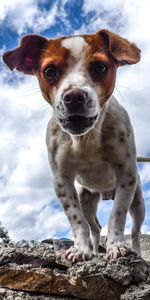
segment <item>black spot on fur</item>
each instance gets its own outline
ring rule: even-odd
[[[132,177],[133,175],[133,173],[132,172],[128,172],[127,175],[128,177]]]
[[[125,132],[124,131],[120,131],[120,137],[125,137]]]
[[[66,196],[65,193],[58,193],[57,197],[58,195],[58,198],[64,198]]]
[[[132,186],[135,182],[135,178],[132,179],[128,182],[128,186]]]
[[[130,157],[130,153],[128,152],[127,151],[126,157],[129,158]]]
[[[121,184],[121,188],[126,188],[126,185],[125,184]]]
[[[120,234],[116,231],[115,234],[117,236]]]
[[[77,196],[75,190],[73,193],[73,197],[76,201]]]
[[[121,211],[119,211],[117,213],[119,217],[121,215]]]
[[[122,169],[124,165],[122,163],[118,163],[120,164],[117,164],[117,167],[120,169]]]
[[[69,204],[65,204],[64,207],[65,210],[67,210],[71,207],[70,206]]]
[[[125,138],[124,137],[120,137],[119,140],[120,143],[123,144],[125,143]]]
[[[64,185],[60,183],[59,183],[56,185],[60,188],[62,188]]]
[[[129,137],[131,133],[130,129],[128,129],[127,134],[128,138]]]
[[[73,219],[76,220],[77,219],[77,215],[73,215]]]

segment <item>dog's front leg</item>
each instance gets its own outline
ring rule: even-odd
[[[134,195],[137,184],[137,173],[136,169],[132,170],[132,172],[126,169],[126,170],[119,175],[117,179],[117,184],[114,203],[112,211],[110,216],[108,228],[107,249],[107,258],[110,259],[115,259],[118,257],[123,256],[130,252],[131,252],[131,250],[128,245],[124,242],[124,232],[126,217],[129,208],[133,200]]]
[[[88,224],[87,223],[83,215],[83,213],[79,203],[78,196],[74,186],[74,183],[70,178],[61,176],[59,175],[60,176],[55,176],[54,185],[57,196],[61,202],[62,205],[73,230],[74,240],[74,246],[67,250],[66,255],[66,257],[69,261],[74,262],[87,260],[91,258],[92,254],[91,244]]]

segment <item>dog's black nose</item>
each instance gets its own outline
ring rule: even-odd
[[[76,113],[84,113],[85,111],[87,99],[87,95],[83,90],[77,89],[72,89],[64,94],[63,100],[64,104],[66,107],[69,113],[75,114]]]

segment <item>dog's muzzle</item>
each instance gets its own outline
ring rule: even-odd
[[[87,94],[83,90],[77,89],[72,89],[64,94],[63,99],[63,104],[66,112],[66,116],[59,118],[60,123],[63,128],[64,129],[70,133],[75,135],[79,135],[85,133],[89,129],[92,127],[98,116],[98,114],[93,115],[89,114],[90,108],[90,99],[89,99]]]

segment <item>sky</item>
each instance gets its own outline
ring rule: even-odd
[[[46,127],[52,112],[51,108],[42,97],[36,79],[32,76],[24,76],[16,71],[10,72],[0,58],[0,220],[7,229],[12,240],[31,239],[40,240],[52,237],[60,238],[64,237],[71,238],[72,234],[70,226],[53,189],[52,174],[49,167],[45,140]],[[150,156],[150,136],[149,132],[150,124],[150,38],[149,30],[150,26],[150,0],[107,0],[103,1],[97,0],[58,0],[54,1],[42,0],[2,0],[0,4],[0,54],[17,46],[21,37],[26,34],[33,33],[52,38],[64,35],[95,32],[103,28],[109,29],[136,43],[141,50],[142,56],[141,61],[136,65],[121,67],[118,71],[116,85],[114,93],[118,100],[127,110],[130,116],[134,129],[138,155]],[[150,163],[138,163],[146,207],[146,216],[141,232],[150,234]],[[108,218],[112,207],[112,201],[102,201],[98,209],[98,217],[103,227],[102,234],[106,234]],[[126,225],[126,233],[130,233],[131,225],[131,220],[128,215]]]

